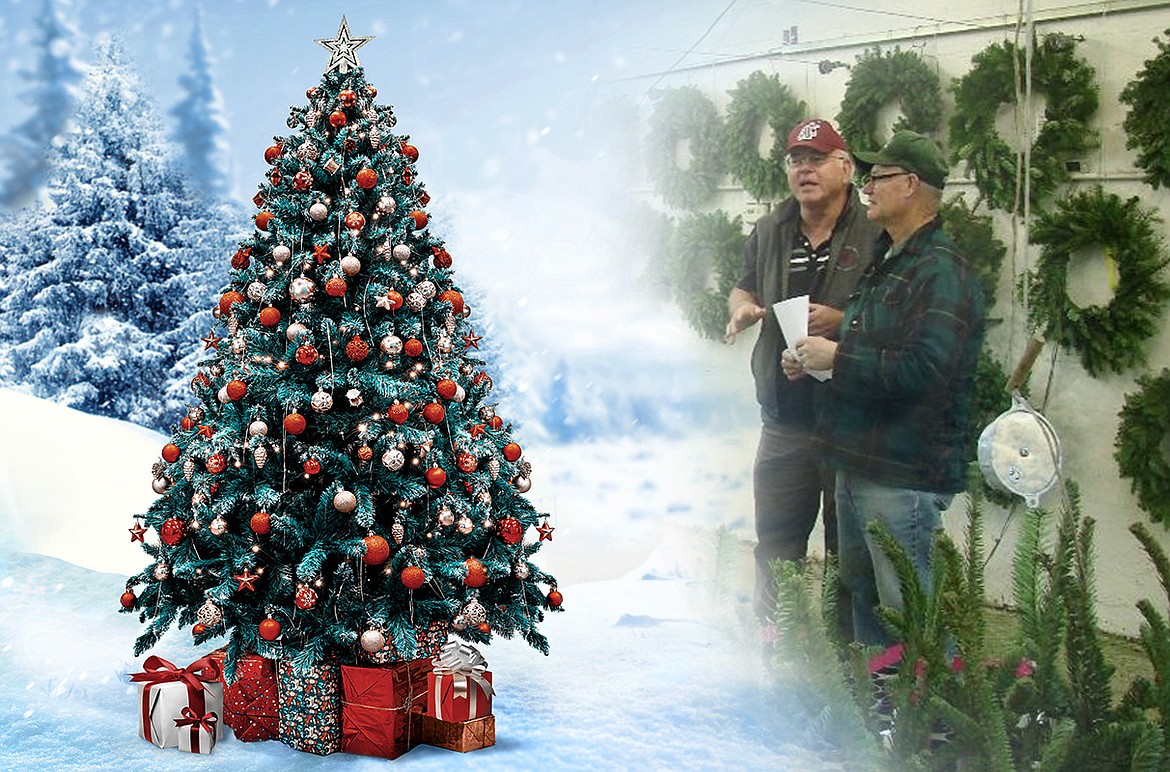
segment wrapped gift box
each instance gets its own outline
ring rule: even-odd
[[[432,666],[426,658],[379,667],[341,666],[343,693],[342,722],[342,750],[351,753],[383,757],[393,759],[408,751],[416,742],[412,737],[411,714],[425,710],[427,694],[427,677]]]
[[[428,658],[438,656],[443,645],[447,643],[448,627],[447,623],[442,621],[435,621],[425,628],[418,628],[416,632],[416,639],[415,658]],[[388,664],[405,661],[393,642],[388,639],[386,643],[381,650],[372,653],[359,649],[359,657],[374,664]]]
[[[340,750],[341,736],[341,712],[342,694],[339,665],[332,663],[324,663],[302,668],[287,660],[281,660],[277,667],[278,705],[278,734],[281,741],[295,749],[320,755],[327,755]]]
[[[456,641],[451,641],[444,645],[439,656],[432,660],[433,669],[428,675],[428,703],[425,713],[443,721],[459,722],[491,715],[494,690],[491,682],[492,676],[483,657],[472,646]]]
[[[279,735],[277,687],[274,661],[255,654],[249,654],[240,658],[236,665],[233,682],[227,683],[225,663],[226,651],[220,648],[208,655],[221,666],[221,680],[225,683],[223,721],[232,729],[239,740],[249,742],[277,739]]]
[[[189,708],[183,708],[181,718],[174,720],[178,731],[178,746],[181,751],[203,754],[210,754],[215,747],[219,722],[219,716],[213,711],[200,716]]]
[[[144,661],[144,672],[132,674],[130,681],[138,684],[139,735],[161,748],[179,746],[179,730],[175,722],[183,717],[184,707],[201,717],[213,712],[217,717],[223,715],[223,686],[219,679],[220,673],[218,665],[207,657],[197,660],[183,669],[160,657],[152,655]],[[217,739],[222,737],[222,722],[217,721],[214,728]]]
[[[493,715],[462,722],[448,722],[423,714],[414,714],[412,718],[414,723],[414,733],[417,743],[439,747],[461,752],[467,752],[495,745],[495,719]]]

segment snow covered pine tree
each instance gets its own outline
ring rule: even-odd
[[[154,562],[128,581],[122,609],[152,622],[136,643],[136,655],[155,645],[171,624],[192,625],[196,644],[227,634],[226,669],[229,679],[241,658],[253,652],[303,672],[322,663],[355,664],[407,660],[430,653],[433,637],[449,629],[472,643],[518,634],[546,655],[549,644],[536,625],[562,602],[554,579],[529,561],[554,530],[524,497],[532,470],[489,397],[492,381],[472,352],[479,344],[451,269],[452,256],[426,227],[429,196],[417,175],[418,150],[394,132],[394,110],[381,105],[352,52],[367,39],[351,38],[344,17],[336,40],[318,41],[333,53],[320,85],[307,89],[308,106],[292,108],[287,124],[294,131],[264,151],[272,168],[256,196],[255,233],[233,254],[231,282],[217,304],[218,320],[203,342],[210,354],[190,384],[199,400],[174,430],[153,470],[159,498],[130,530]]]

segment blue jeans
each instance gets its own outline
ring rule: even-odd
[[[895,642],[876,617],[875,608],[878,604],[899,609],[903,607],[900,585],[892,564],[867,531],[868,525],[875,521],[882,522],[908,555],[926,592],[931,588],[931,550],[934,533],[941,527],[941,514],[952,502],[954,495],[881,485],[851,472],[839,470],[836,477],[836,493],[840,557],[840,578],[852,601],[854,636],[860,643],[888,646]]]

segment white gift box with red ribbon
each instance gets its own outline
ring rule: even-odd
[[[217,717],[223,714],[223,684],[218,680],[220,673],[218,665],[212,659],[204,657],[183,668],[153,654],[144,661],[144,672],[132,674],[131,681],[138,684],[139,735],[161,748],[178,747],[180,730],[176,723],[185,707],[201,717],[213,711]],[[223,736],[222,722],[217,721],[213,728],[217,739]]]
[[[188,707],[184,707],[181,712],[181,717],[174,720],[178,733],[178,746],[180,751],[202,754],[210,754],[215,746],[217,738],[217,732],[221,732],[218,714],[213,711],[200,715]]]
[[[452,722],[461,722],[490,715],[494,690],[486,661],[479,652],[469,645],[458,641],[451,641],[443,646],[438,657],[432,660],[433,670],[428,675],[429,696],[427,713],[440,720]]]

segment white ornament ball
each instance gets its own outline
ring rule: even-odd
[[[444,507],[438,512],[438,522],[443,526],[451,526],[454,522],[454,512],[448,507]]]
[[[343,513],[348,513],[353,511],[357,505],[357,498],[353,493],[346,490],[340,490],[335,495],[333,500],[334,508]]]
[[[425,280],[419,283],[415,289],[421,295],[428,300],[433,299],[437,293],[437,289],[435,284],[429,280]]]
[[[383,196],[379,198],[377,205],[378,212],[385,215],[393,214],[396,210],[396,202],[394,198],[390,196]]]
[[[379,652],[385,647],[386,639],[384,635],[378,630],[371,629],[363,632],[360,638],[360,644],[363,650],[371,654]]]
[[[390,356],[396,356],[402,352],[403,342],[398,336],[391,335],[381,340],[381,349],[384,354]]]
[[[456,391],[454,397],[452,398],[454,402],[460,403],[464,401],[466,397],[466,392],[461,385],[457,384]]]
[[[247,348],[247,344],[245,338],[242,336],[238,336],[232,339],[230,346],[232,353],[240,355],[246,352]]]
[[[198,422],[202,420],[204,416],[204,412],[201,406],[193,406],[188,410],[188,415],[193,421]]]
[[[227,532],[228,528],[227,521],[221,516],[217,516],[209,523],[209,530],[213,535],[220,536]]]
[[[294,300],[300,303],[307,303],[312,300],[316,290],[316,286],[312,280],[302,276],[295,279],[290,283],[289,290],[290,297]]]
[[[485,489],[478,491],[477,497],[477,501],[484,506],[490,506],[492,502],[492,498],[490,492]]]
[[[362,266],[360,259],[352,255],[347,255],[341,259],[340,264],[343,272],[348,276],[354,276],[361,272]]]
[[[232,401],[230,397],[227,393],[226,386],[223,386],[217,393],[217,398],[220,403],[226,404]]]
[[[398,244],[393,247],[392,253],[394,258],[401,262],[405,262],[409,260],[411,256],[411,248],[405,244]]]
[[[260,282],[251,282],[248,286],[246,292],[249,299],[255,302],[259,302],[263,299],[264,293],[267,289],[266,285]]]
[[[405,304],[410,311],[417,313],[421,312],[425,306],[426,300],[421,294],[412,291],[407,296],[405,300]]]
[[[513,479],[512,483],[516,490],[521,494],[526,493],[530,490],[532,485],[531,480],[529,477],[522,475],[518,475]]]
[[[295,341],[298,337],[307,333],[308,329],[306,326],[298,322],[290,323],[286,330],[286,338],[290,341]]]
[[[310,218],[316,221],[324,220],[328,215],[328,209],[324,203],[316,202],[309,207],[309,214]]]
[[[285,245],[278,245],[273,248],[272,253],[273,260],[279,265],[282,265],[290,259],[292,254],[291,249]]]
[[[248,429],[248,434],[251,436],[267,436],[268,430],[268,426],[263,420],[256,420],[251,422]]]
[[[208,600],[197,610],[197,620],[208,628],[218,625],[222,620],[222,612],[215,604]]]
[[[453,343],[450,337],[445,333],[441,333],[438,337],[436,346],[439,352],[444,355],[450,354],[453,349]]]
[[[311,399],[311,407],[317,412],[322,413],[331,409],[333,405],[333,398],[328,392],[322,391],[315,392]]]
[[[478,601],[472,600],[462,609],[462,615],[468,625],[477,626],[487,621],[486,610]]]
[[[306,139],[296,150],[297,157],[304,161],[315,161],[319,155],[319,151],[316,145],[310,140]]]
[[[469,517],[464,516],[459,518],[457,526],[457,530],[462,534],[466,535],[471,533],[474,529],[474,524]]]
[[[527,562],[522,561],[515,564],[513,573],[516,578],[523,579],[527,579],[531,573]]]
[[[397,471],[402,468],[405,462],[405,456],[398,448],[390,448],[382,455],[382,463],[389,471]]]
[[[485,405],[480,408],[479,413],[481,419],[486,422],[491,420],[496,415],[493,407],[489,405]]]
[[[159,581],[166,580],[170,575],[170,570],[165,562],[161,562],[155,565],[153,574],[154,578]]]
[[[351,407],[357,407],[361,406],[363,402],[363,398],[360,391],[356,388],[351,388],[346,393],[346,397]]]
[[[467,625],[467,622],[462,615],[458,615],[451,620],[451,628],[457,631],[461,631],[465,629]]]

